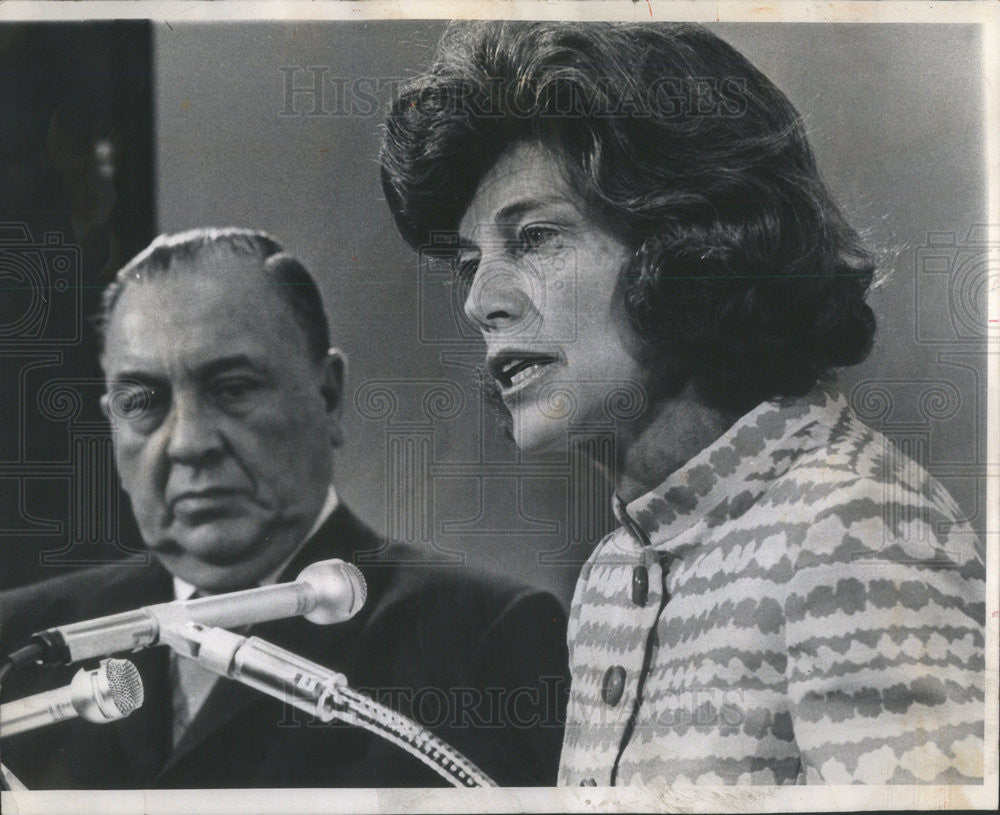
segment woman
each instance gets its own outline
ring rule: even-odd
[[[684,25],[491,23],[450,26],[429,69],[402,89],[389,114],[381,158],[384,190],[402,235],[417,249],[439,231],[459,233],[456,267],[467,314],[487,343],[486,371],[510,415],[514,440],[529,451],[560,443],[572,423],[613,425],[615,513],[622,525],[598,545],[580,574],[572,605],[569,638],[572,685],[560,771],[560,784],[715,783],[979,783],[982,777],[984,568],[972,534],[942,486],[854,415],[845,400],[829,389],[833,369],[861,362],[871,347],[876,322],[864,300],[876,266],[821,180],[798,114],[783,94],[739,53],[701,27]],[[608,395],[623,388],[633,396],[627,410]]]

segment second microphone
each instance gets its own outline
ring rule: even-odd
[[[149,647],[158,643],[161,622],[187,620],[209,626],[231,628],[300,615],[317,624],[330,624],[349,620],[363,607],[366,597],[366,585],[362,573],[353,565],[336,558],[312,564],[304,569],[295,581],[191,600],[158,604],[82,622],[53,628],[35,634],[31,641],[42,646],[44,652],[39,661],[46,665],[70,664],[83,660]]]

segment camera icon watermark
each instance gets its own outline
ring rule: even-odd
[[[30,344],[33,349],[68,346],[78,344],[82,338],[81,253],[78,246],[67,243],[60,232],[45,233],[39,241],[34,238],[25,223],[0,223],[0,297],[4,305],[0,312],[0,347]]]
[[[1000,242],[990,237],[991,228],[995,237],[999,229],[987,225],[973,225],[964,236],[951,232],[930,232],[924,245],[917,247],[915,254],[915,341],[920,344],[969,345],[1000,342],[1000,313],[989,314],[989,299],[1000,291]],[[947,303],[946,319],[941,318],[941,303]]]

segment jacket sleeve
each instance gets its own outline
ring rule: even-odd
[[[983,771],[984,668],[984,568],[972,531],[930,508],[907,519],[884,512],[885,504],[859,498],[816,518],[809,535],[811,543],[800,556],[785,595],[788,689],[794,736],[800,750],[804,780],[808,783],[873,784],[981,783]]]

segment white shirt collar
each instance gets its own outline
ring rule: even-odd
[[[269,585],[275,583],[280,575],[302,548],[307,541],[317,532],[339,505],[339,498],[332,483],[328,489],[325,501],[315,521],[306,536],[282,562],[277,568],[259,581],[260,586]],[[197,587],[174,576],[173,583],[175,599],[180,600],[187,600],[197,591]]]

